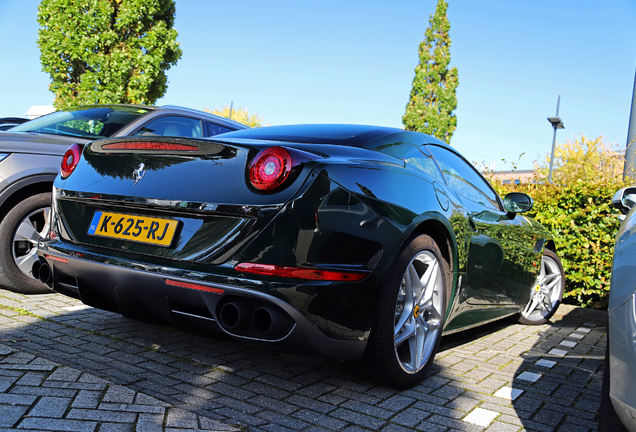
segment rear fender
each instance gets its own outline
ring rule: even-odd
[[[299,283],[293,291],[276,284],[277,278],[263,276],[263,289],[280,298],[284,299],[310,319],[320,317],[315,323],[328,335],[336,328],[344,327],[360,331],[359,337],[366,337],[373,319],[378,293],[391,262],[403,240],[399,232],[369,207],[329,178],[324,171],[315,176],[304,192],[287,204],[264,230],[236,257],[234,261],[284,266],[367,273],[367,278],[360,282],[320,283]]]

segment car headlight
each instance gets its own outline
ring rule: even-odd
[[[0,162],[7,158],[11,153],[0,153]]]

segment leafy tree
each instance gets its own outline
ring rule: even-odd
[[[623,173],[624,152],[615,151],[612,146],[603,135],[590,139],[581,134],[574,139],[570,139],[563,143],[557,143],[555,147],[553,170],[553,183],[561,185],[572,184],[578,181],[595,181],[612,182],[620,180]],[[546,153],[544,159],[534,162],[536,174],[539,179],[547,179],[549,173],[550,153]]]
[[[415,70],[415,75],[410,96],[403,119],[404,129],[422,132],[432,135],[448,143],[451,139],[457,125],[457,120],[453,112],[457,108],[456,88],[458,84],[458,74],[456,66],[449,70],[451,40],[449,35],[450,25],[446,13],[449,4],[444,0],[438,0],[435,14],[430,16],[429,25],[425,33],[424,39],[419,46],[419,53],[420,61]]]
[[[249,115],[247,108],[232,108],[228,106],[224,106],[222,109],[217,108],[211,109],[205,108],[204,111],[220,116],[231,119],[238,122],[254,128],[265,126],[269,126],[269,124],[263,124],[263,117],[258,116],[258,114]],[[231,118],[230,115],[230,110],[231,112]]]
[[[59,109],[86,104],[115,103],[151,104],[164,95],[167,88],[166,70],[176,64],[182,53],[176,40],[177,32],[174,28],[175,4],[173,0],[42,0],[39,6],[38,19],[40,26],[38,41],[43,71],[49,73],[52,81],[49,88],[55,95],[55,107]]]

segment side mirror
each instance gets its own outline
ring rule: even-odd
[[[631,186],[618,190],[612,199],[612,205],[620,211],[624,215],[628,213],[636,204],[636,186]]]
[[[505,210],[510,213],[523,213],[529,211],[533,208],[533,201],[531,197],[526,194],[518,192],[509,193],[504,197],[503,204]]]

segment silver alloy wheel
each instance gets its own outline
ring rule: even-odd
[[[22,273],[29,277],[33,278],[32,269],[33,265],[38,259],[36,254],[38,241],[47,237],[50,229],[50,207],[45,207],[36,210],[31,213],[20,222],[14,235],[12,248],[14,261]]]
[[[559,265],[554,259],[547,255],[543,255],[541,262],[540,272],[535,282],[530,299],[526,307],[522,313],[522,317],[529,321],[538,321],[543,320],[550,316],[558,305],[561,299],[561,288],[563,281],[563,277]]]
[[[442,267],[434,254],[429,251],[422,251],[411,260],[404,273],[396,301],[394,334],[395,352],[398,362],[404,371],[410,374],[415,374],[423,368],[434,353],[442,323],[444,294]]]

